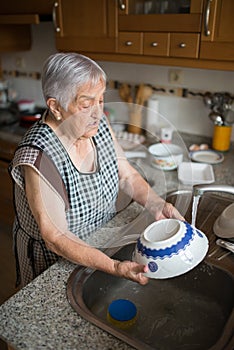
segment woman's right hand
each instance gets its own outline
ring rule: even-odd
[[[115,261],[115,267],[116,275],[120,277],[121,277],[137,282],[142,285],[146,285],[148,283],[149,279],[149,278],[143,275],[148,271],[148,267],[145,265],[141,265],[135,262],[129,261]]]

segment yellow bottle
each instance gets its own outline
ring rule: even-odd
[[[230,142],[232,129],[232,126],[227,126],[221,125],[223,126],[217,125],[215,125],[214,128],[213,136],[212,147],[214,150],[221,151],[228,151],[230,146]]]

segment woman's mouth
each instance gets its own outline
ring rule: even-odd
[[[97,120],[93,122],[88,125],[89,127],[93,128],[99,126],[99,121]]]

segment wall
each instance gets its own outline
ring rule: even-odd
[[[208,119],[209,110],[204,105],[202,98],[189,98],[169,97],[158,95],[159,103],[159,112],[173,124],[179,131],[190,132],[197,134],[211,136],[213,132],[213,123]],[[19,69],[16,64],[19,63],[18,58],[23,59],[19,62],[22,63],[22,70],[30,72],[35,71],[40,71],[44,60],[51,54],[56,52],[52,23],[43,23],[39,25],[32,25],[33,45],[31,51],[26,52],[6,53],[1,55],[2,64],[2,68],[6,70],[12,70]],[[109,79],[136,84],[142,82],[154,85],[158,85],[169,86],[168,75],[170,67],[121,63],[106,62],[102,61],[100,64],[106,72]],[[210,92],[223,91],[227,91],[234,94],[234,72],[205,70],[198,69],[178,68],[183,70],[183,87],[193,90],[212,91]],[[43,106],[44,102],[41,90],[40,81],[28,78],[10,78],[10,83],[14,89],[18,90],[18,98],[31,98],[35,100],[38,105]],[[106,102],[111,103],[121,101],[118,94],[117,90],[110,90],[106,95]],[[127,109],[122,109],[121,115],[118,115],[118,119],[125,121],[127,118]],[[234,140],[234,129],[232,132],[232,140]]]

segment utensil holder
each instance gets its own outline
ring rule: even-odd
[[[228,151],[230,147],[230,142],[231,136],[232,126],[228,126],[222,125],[223,126],[217,125],[215,125],[214,128],[212,144],[212,148],[215,150],[220,151]]]
[[[129,114],[129,120],[128,131],[131,133],[141,134],[142,130],[141,126],[142,124],[142,112],[141,110],[139,111],[131,111]]]

